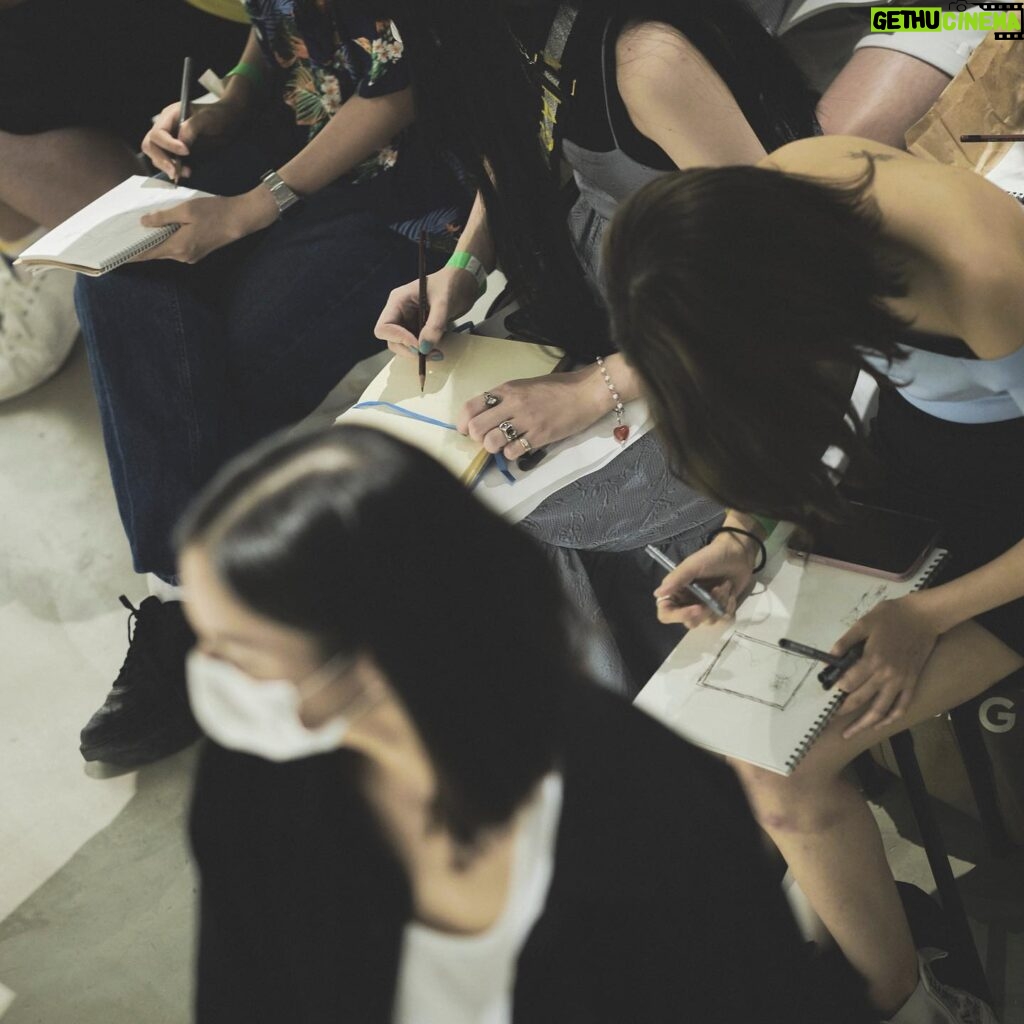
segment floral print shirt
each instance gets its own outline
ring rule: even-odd
[[[306,142],[314,137],[345,102],[353,96],[378,97],[406,89],[410,83],[403,57],[403,42],[394,23],[356,16],[341,16],[333,0],[245,0],[245,5],[269,64],[280,69],[282,93]],[[362,162],[345,177],[355,183],[367,182],[395,166],[399,157],[400,137]]]

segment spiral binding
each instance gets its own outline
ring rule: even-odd
[[[1024,204],[1024,192],[1020,192],[1012,190],[1006,190],[1008,194],[1016,199],[1019,203]]]
[[[132,246],[118,252],[110,259],[103,262],[100,268],[104,273],[117,268],[139,255],[157,246],[167,239],[178,229],[179,225],[167,225],[158,229],[154,229],[154,233],[149,235]]]
[[[931,584],[934,577],[946,560],[948,556],[948,551],[944,549],[936,549],[933,553],[930,561],[922,572],[920,578],[914,587],[912,592],[916,592],[928,588]]]
[[[785,766],[790,773],[794,770],[807,754],[813,744],[827,725],[847,695],[841,691],[837,691],[801,740],[793,755],[785,762]]]
[[[837,691],[807,732],[802,738],[795,752],[784,764],[790,773],[798,766],[827,725],[847,695],[841,691]],[[936,549],[932,554],[931,559],[921,573],[920,578],[913,588],[914,592],[924,589],[931,585],[933,578],[948,556],[948,550]]]

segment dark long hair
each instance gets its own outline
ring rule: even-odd
[[[380,3],[380,16],[393,17],[402,34],[417,96],[417,128],[458,159],[473,185],[482,191],[499,259],[515,294],[535,312],[542,330],[574,354],[585,356],[609,351],[606,315],[587,282],[568,235],[565,205],[539,140],[540,100],[538,79],[529,69],[506,14],[509,4],[494,0],[393,0]],[[814,97],[784,51],[737,0],[580,0],[579,8],[632,22],[657,21],[672,25],[698,47],[729,87],[767,150],[815,132]],[[558,5],[553,0],[543,6],[553,14]]]
[[[862,425],[849,405],[854,371],[864,369],[884,384],[887,380],[865,361],[867,352],[894,361],[907,323],[890,312],[882,300],[907,293],[900,267],[869,192],[875,170],[871,163],[864,174],[847,184],[831,184],[755,167],[688,170],[669,175],[646,186],[622,206],[605,241],[606,276],[614,337],[641,376],[676,471],[701,491],[734,508],[803,522],[839,514],[844,506],[821,456],[833,444],[858,461],[867,457]]]
[[[570,681],[580,676],[568,630],[567,614],[557,579],[539,547],[488,510],[439,465],[415,449],[376,431],[345,426],[314,434],[266,442],[227,465],[190,508],[177,529],[176,545],[203,544],[221,581],[252,611],[312,635],[325,659],[335,653],[370,653],[411,716],[438,775],[436,816],[457,841],[471,845],[481,830],[507,821],[538,780],[554,765],[562,743],[562,698]]]

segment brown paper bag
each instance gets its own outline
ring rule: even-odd
[[[960,134],[987,134],[1024,132],[1024,46],[1014,41],[998,40],[991,33],[976,49],[966,64],[946,88],[924,117],[908,130],[905,137],[909,151],[920,157],[986,174],[1000,162],[1014,143],[960,143]]]

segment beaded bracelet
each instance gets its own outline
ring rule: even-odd
[[[757,535],[749,531],[737,527],[723,526],[708,533],[705,538],[705,546],[718,535],[725,533],[748,537],[758,545],[759,551],[759,558],[752,570],[755,575],[765,567],[768,558],[765,544]]]
[[[598,355],[596,361],[608,389],[615,403],[614,410],[616,416],[617,424],[613,431],[613,436],[623,445],[629,436],[630,427],[623,422],[623,415],[624,407],[619,394],[612,381],[606,368],[604,359]]]

